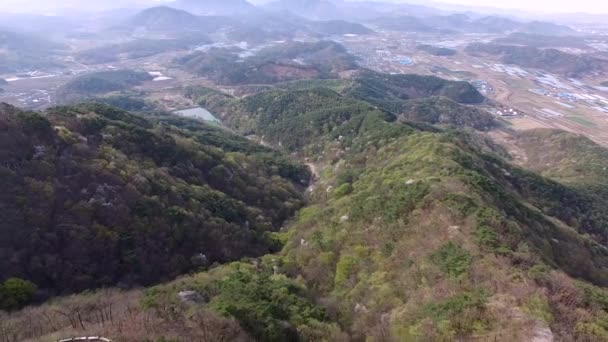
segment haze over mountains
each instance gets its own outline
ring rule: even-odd
[[[255,4],[242,0],[177,0],[169,2],[109,1],[80,6],[78,2],[47,3],[35,10],[54,14],[1,14],[0,44],[0,339],[4,342],[65,340],[160,341],[608,341],[608,25],[591,21],[581,23],[443,5],[325,0],[273,0]],[[35,3],[10,6],[27,13]]]

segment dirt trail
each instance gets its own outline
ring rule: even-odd
[[[320,174],[319,173],[316,165],[312,163],[309,162],[304,164],[310,169],[312,175],[310,184],[307,190],[309,192],[313,192],[315,188],[315,186],[317,182],[320,178]]]
[[[313,181],[317,180],[320,176],[318,172],[317,167],[315,164],[311,163],[305,163],[306,166],[308,166],[311,172],[313,177]]]

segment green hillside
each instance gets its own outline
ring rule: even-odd
[[[470,127],[478,130],[485,131],[498,126],[497,122],[494,118],[492,114],[474,107],[461,105],[445,97],[431,97],[433,98],[419,99],[406,101],[401,110],[401,118],[411,121],[423,122],[433,124],[452,125],[460,127]]]
[[[605,335],[606,291],[589,283],[605,286],[608,282],[608,254],[605,247],[583,233],[579,224],[562,216],[585,197],[575,190],[509,164],[491,146],[474,136],[453,131],[424,132],[386,119],[381,112],[368,111],[363,121],[357,115],[334,126],[352,133],[350,138],[331,142],[320,151],[307,148],[318,145],[315,134],[301,140],[301,152],[322,165],[321,178],[312,193],[313,203],[300,211],[281,238],[286,243],[282,252],[251,261],[223,266],[143,291],[99,295],[113,302],[130,302],[138,309],[112,308],[116,320],[101,327],[95,324],[101,318],[82,308],[83,332],[112,334],[126,341],[148,338],[186,339],[207,334],[233,340],[356,340],[388,338],[399,340],[426,338],[433,340],[529,340],[548,329],[556,337],[600,341]],[[56,301],[54,305],[71,313],[76,302],[83,308],[99,298],[91,295]],[[36,335],[30,330],[19,331],[20,336],[53,336],[49,323],[35,321],[43,335]],[[25,312],[11,315],[6,321],[13,330],[28,322]],[[128,335],[118,329],[119,323],[142,327]],[[53,325],[69,327],[69,321],[62,317],[52,317]],[[365,121],[373,123],[355,131],[351,125]],[[46,306],[31,314],[41,316],[51,308]],[[297,109],[283,115],[296,118]],[[109,309],[103,302],[92,308]],[[153,325],[142,325],[144,318]]]
[[[176,65],[192,73],[208,77],[220,84],[230,85],[251,84],[267,84],[300,79],[306,79],[329,78],[341,71],[356,69],[357,65],[354,57],[348,53],[344,47],[328,40],[315,43],[294,42],[281,44],[263,49],[252,56],[243,58],[239,57],[240,50],[214,48],[207,51],[196,52],[176,60]]]
[[[0,151],[2,192],[0,203],[3,209],[0,230],[0,269],[3,277],[26,278],[50,293],[63,293],[105,286],[150,284],[169,279],[199,267],[263,254],[276,249],[277,245],[269,233],[277,230],[304,203],[299,188],[308,184],[309,171],[270,150],[226,132],[192,120],[160,115],[146,118],[101,105],[83,105],[75,107],[55,107],[42,114],[24,112],[3,105],[0,115],[2,147]]]
[[[184,95],[217,115],[227,127],[249,140],[193,121],[157,114],[144,118],[99,105],[49,110],[44,118],[33,114],[10,113],[4,141],[8,163],[2,214],[27,221],[0,241],[11,241],[1,251],[31,243],[32,260],[22,266],[25,271],[8,273],[44,287],[45,280],[70,271],[100,277],[87,256],[72,257],[88,241],[99,241],[104,258],[98,263],[114,277],[98,285],[158,282],[202,265],[202,270],[145,289],[107,290],[60,298],[39,306],[0,315],[0,329],[14,340],[54,340],[68,336],[108,336],[121,341],[529,341],[604,341],[608,335],[608,241],[605,228],[608,221],[605,161],[608,151],[587,139],[567,133],[541,130],[512,134],[503,148],[483,132],[497,125],[491,116],[473,105],[486,100],[470,84],[417,75],[386,75],[362,70],[350,80],[304,80],[273,84],[241,98],[203,87],[186,87]],[[27,282],[10,279],[0,286],[11,310],[38,292]],[[51,253],[60,250],[70,257],[58,273],[35,267],[63,259]],[[10,250],[0,267],[14,267],[15,256],[28,255]],[[311,170],[285,159],[281,152],[302,160]],[[105,228],[83,229],[83,217]],[[98,166],[105,172],[81,173],[82,166]],[[129,200],[147,199],[129,213]],[[21,171],[35,162],[37,173]],[[35,158],[41,146],[54,146]],[[30,158],[13,157],[28,149]],[[63,249],[51,244],[73,242]],[[64,215],[57,215],[67,208],[78,208]],[[127,283],[131,274],[142,277]]]
[[[113,92],[126,90],[152,79],[152,78],[147,72],[128,70],[116,70],[95,72],[79,76],[69,81],[58,89],[55,95],[56,99],[59,103],[68,103],[80,101],[89,97]]]
[[[523,131],[516,135],[513,141],[524,153],[523,165],[530,169],[561,182],[570,184],[585,183],[591,184],[596,183],[605,183],[608,179],[608,169],[604,166],[608,159],[608,151],[584,136],[558,130],[542,129]]]
[[[449,81],[436,77],[411,74],[401,74],[393,75],[377,73],[372,71],[367,70],[362,72],[356,77],[351,88],[346,91],[346,95],[359,99],[364,100],[391,111],[398,112],[401,110],[405,100],[421,98],[433,96],[441,96],[446,97],[455,102],[467,104],[477,104],[482,103],[485,99],[472,85],[467,82],[459,82]]]
[[[365,71],[352,80],[306,80],[274,84],[274,90],[267,90],[240,100],[211,89],[196,87],[188,88],[185,95],[202,106],[222,116],[229,126],[246,135],[263,136],[265,141],[275,145],[279,145],[291,151],[303,147],[302,139],[316,138],[315,142],[321,145],[336,139],[347,139],[356,134],[367,125],[376,125],[370,117],[381,117],[390,121],[400,119],[408,121],[469,127],[479,130],[487,130],[498,125],[491,114],[474,107],[461,104],[455,101],[466,103],[485,100],[468,82],[452,82],[431,76],[379,74],[371,71]],[[341,124],[348,121],[352,123],[346,127],[340,127]]]

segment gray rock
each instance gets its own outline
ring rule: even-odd
[[[200,303],[205,302],[205,298],[199,293],[195,291],[189,290],[187,291],[182,291],[177,294],[179,298],[182,303],[191,305]]]

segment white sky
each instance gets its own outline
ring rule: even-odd
[[[502,0],[498,1],[478,0],[441,0],[440,2],[454,4],[478,6],[493,7],[513,9],[520,9],[529,11],[552,12],[569,12],[574,13],[579,12],[583,13],[600,14],[608,13],[608,0],[573,0],[569,1],[563,0]]]
[[[532,12],[581,12],[595,14],[608,14],[608,0],[491,0],[381,0],[389,2],[406,2],[432,6],[434,2],[474,6],[514,9],[520,9]],[[0,11],[46,11],[68,7],[73,8],[118,7],[136,3],[142,4],[157,5],[171,0],[60,0],[0,0]],[[249,0],[253,3],[265,3],[273,0]],[[358,1],[356,0],[345,0],[348,1]],[[199,0],[203,2],[206,0]]]

